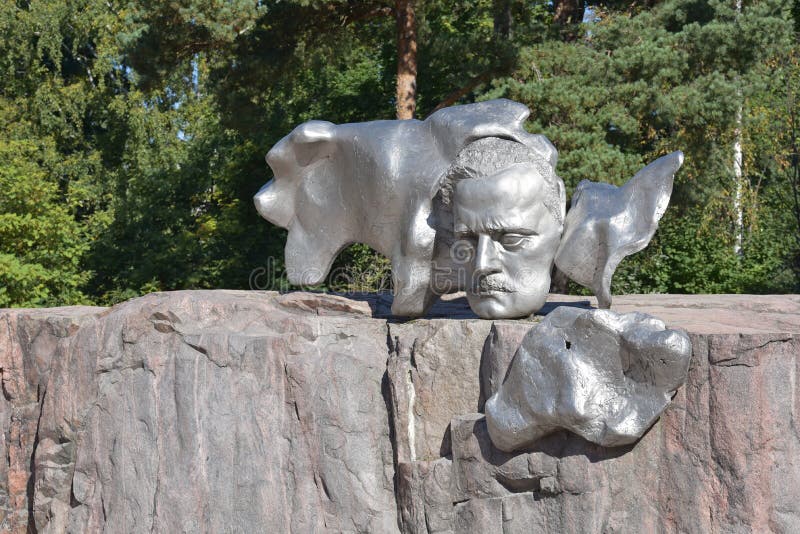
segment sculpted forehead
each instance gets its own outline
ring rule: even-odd
[[[516,164],[490,177],[462,180],[457,183],[454,190],[454,213],[456,233],[469,231],[494,230],[515,228],[536,231],[535,227],[543,218],[552,219],[543,203],[543,195],[547,193],[545,181],[532,165]]]

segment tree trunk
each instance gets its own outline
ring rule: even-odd
[[[743,166],[742,137],[742,106],[740,102],[736,115],[736,122],[733,158],[734,182],[734,203],[733,201],[735,221],[734,254],[742,256],[742,249],[744,233],[743,185]],[[737,90],[737,97],[741,98],[740,94]]]
[[[499,37],[508,40],[511,36],[512,17],[511,8],[511,0],[493,0],[493,10],[494,16],[493,25],[494,33]]]
[[[396,0],[395,7],[397,26],[397,49],[398,55],[397,78],[396,111],[398,119],[413,119],[416,109],[417,45],[415,10],[415,0]]]
[[[738,101],[738,106],[735,119],[734,144],[733,151],[734,189],[734,199],[733,204],[735,221],[734,222],[734,253],[738,256],[742,256],[742,250],[744,231],[743,186],[743,161],[742,144],[743,140],[742,129],[743,97],[741,89],[737,89],[736,94]],[[736,0],[736,8],[737,18],[741,14],[742,6],[742,0]],[[737,75],[737,83],[740,83]]]

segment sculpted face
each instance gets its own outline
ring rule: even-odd
[[[454,246],[467,249],[459,251],[465,258],[467,281],[466,293],[470,306],[475,313],[484,318],[515,318],[527,316],[544,306],[550,285],[550,274],[563,227],[546,205],[546,200],[551,193],[545,180],[534,166],[523,163],[513,165],[491,176],[461,180],[455,186],[453,194],[454,233],[457,240]]]

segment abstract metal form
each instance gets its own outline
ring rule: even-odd
[[[255,196],[256,209],[265,219],[289,230],[285,252],[287,276],[292,285],[315,285],[324,281],[336,256],[351,243],[365,243],[391,260],[394,292],[392,313],[399,316],[421,316],[440,295],[464,290],[474,312],[483,318],[518,318],[537,312],[546,300],[554,261],[571,279],[594,290],[602,307],[610,306],[610,279],[620,260],[647,245],[668,202],[674,174],[682,162],[682,153],[670,154],[648,166],[622,188],[583,181],[578,187],[567,215],[564,183],[556,174],[557,151],[545,136],[527,133],[523,125],[530,111],[522,104],[502,99],[442,109],[425,120],[383,121],[338,125],[322,121],[305,122],[276,144],[266,156],[275,176]]]
[[[640,313],[619,314],[608,310],[589,310],[563,306],[557,308],[527,334],[511,363],[504,382],[485,405],[487,425],[492,441],[497,448],[509,452],[528,447],[542,437],[560,429],[568,430],[602,446],[618,446],[633,443],[656,421],[676,391],[686,380],[692,345],[687,335],[681,331],[666,329],[664,323],[654,317]]]
[[[600,308],[609,308],[611,304],[611,279],[619,263],[625,257],[645,248],[653,236],[668,205],[672,190],[674,175],[683,163],[683,153],[678,151],[658,159],[640,171],[621,188],[610,184],[581,181],[573,194],[564,233],[555,260],[556,266],[572,280],[592,290],[597,297]]]

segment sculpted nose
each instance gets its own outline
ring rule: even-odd
[[[502,270],[494,243],[490,236],[481,233],[478,238],[474,268],[474,274],[484,276],[500,272]]]

